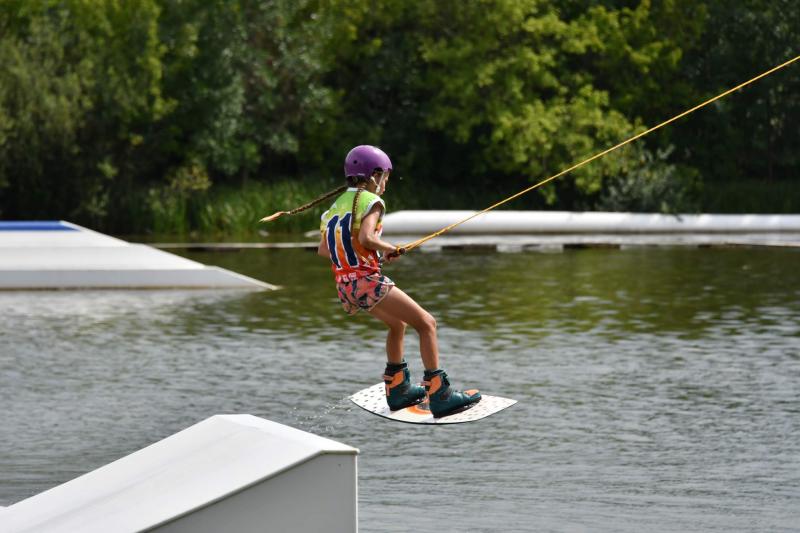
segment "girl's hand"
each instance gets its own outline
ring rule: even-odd
[[[402,247],[397,247],[392,251],[388,253],[384,256],[386,263],[390,263],[398,259],[402,255],[406,253],[406,249]]]

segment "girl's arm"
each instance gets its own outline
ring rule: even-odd
[[[321,256],[326,258],[330,258],[329,250],[326,239],[324,234],[323,234],[320,241],[317,252]]]
[[[365,248],[380,251],[385,253],[396,252],[395,246],[381,239],[376,234],[375,229],[380,218],[380,215],[383,208],[379,203],[376,203],[369,212],[362,220],[358,236],[358,240]]]

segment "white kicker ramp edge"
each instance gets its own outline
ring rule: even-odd
[[[324,532],[357,531],[357,449],[322,437],[250,415],[216,415],[123,458],[49,490],[0,510],[0,531],[7,533],[46,531],[53,533],[93,533],[150,531],[195,533],[283,531]]]

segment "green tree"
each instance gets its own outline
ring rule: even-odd
[[[800,137],[800,65],[795,64],[723,100],[694,119],[691,126],[683,126],[675,129],[683,138],[682,146],[687,153],[686,160],[710,180],[725,181],[746,179],[759,180],[796,179],[800,158],[797,148]],[[745,0],[733,3],[720,0],[706,0],[708,11],[707,29],[702,36],[702,46],[692,53],[683,66],[686,78],[704,95],[711,96],[800,54],[800,3],[790,0]]]
[[[153,1],[143,0],[125,2],[6,2],[0,12],[1,25],[6,31],[0,41],[0,59],[6,68],[2,70],[3,99],[0,103],[7,124],[0,171],[9,187],[3,192],[5,211],[12,217],[67,217],[97,221],[106,215],[113,183],[119,172],[121,155],[134,149],[138,141],[135,129],[149,123],[164,112],[165,104],[159,93],[160,64],[156,30],[158,9]]]
[[[359,138],[383,143],[403,161],[414,165],[412,177],[433,178],[448,185],[489,186],[486,181],[502,180],[505,189],[518,188],[556,172],[643,129],[643,117],[661,113],[668,103],[651,96],[659,81],[677,73],[681,57],[679,41],[699,32],[696,27],[660,34],[655,27],[655,19],[667,19],[686,3],[673,2],[671,10],[652,10],[648,1],[640,2],[637,8],[597,6],[589,10],[561,13],[555,3],[538,0],[507,0],[415,2],[385,1],[365,3],[360,11],[347,2],[351,31],[350,40],[339,47],[330,81],[345,97],[340,101],[351,126],[339,137],[351,144]],[[631,151],[621,151],[606,157],[543,190],[550,202],[566,207],[574,206],[579,198],[599,194],[604,181],[626,173],[640,157]],[[659,75],[650,85],[629,85],[629,81],[651,70]]]
[[[204,193],[213,183],[224,186],[240,186],[250,179],[268,182],[278,180],[302,170],[317,169],[321,159],[317,148],[333,136],[330,120],[326,123],[327,111],[331,103],[331,92],[321,81],[324,68],[322,53],[329,42],[333,18],[321,19],[312,1],[256,0],[239,2],[195,0],[166,6],[160,22],[162,41],[167,50],[165,57],[164,93],[177,103],[172,113],[154,124],[151,160],[166,170],[167,183],[154,178],[159,172],[148,172],[151,188],[148,200],[161,230],[184,231],[209,212],[201,206],[209,199]]]
[[[161,0],[6,0],[0,3],[0,211],[6,217],[64,217],[120,232],[158,226],[182,232],[199,224],[213,187],[237,188],[249,180],[273,184],[302,175],[340,177],[342,155],[356,143],[382,145],[396,160],[396,173],[408,184],[450,194],[454,189],[471,207],[481,207],[575,163],[797,53],[799,4],[785,0],[746,0],[735,5],[719,0],[470,0],[184,0],[173,2]],[[602,206],[668,210],[693,205],[699,179],[793,178],[799,161],[796,149],[800,104],[800,76],[795,66],[625,149],[605,157],[517,202],[514,207],[551,206],[586,209]],[[423,198],[428,208],[454,201],[434,193]]]
[[[0,203],[7,217],[66,217],[125,232],[132,211],[146,211],[140,191],[150,189],[150,209],[176,202],[186,213],[186,204],[217,180],[222,183],[265,171],[268,177],[296,170],[300,143],[312,138],[329,139],[336,134],[325,122],[332,92],[321,83],[322,51],[331,42],[325,31],[336,18],[318,19],[316,2],[195,0],[164,2],[153,0],[46,1],[6,1],[0,5],[0,57],[4,66],[0,78],[0,187],[4,187]],[[312,147],[306,146],[311,161],[321,161]]]

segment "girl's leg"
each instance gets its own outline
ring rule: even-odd
[[[387,336],[386,345],[387,359],[389,363],[395,364],[399,364],[403,361],[404,343],[404,336],[406,327],[406,323],[388,314],[383,314],[372,309],[369,313],[385,323],[389,327],[389,332]]]
[[[411,325],[418,333],[420,340],[420,349],[422,361],[425,369],[431,371],[439,368],[439,358],[435,319],[402,290],[395,286],[388,293],[383,300],[369,311],[372,315],[386,323],[390,328],[390,338],[392,337],[392,323],[400,322]],[[389,352],[390,340],[387,338],[387,352],[391,362],[398,362],[402,359],[402,346],[400,350],[400,358],[394,361],[390,358],[396,353]],[[402,345],[402,336],[399,337]]]
[[[425,368],[424,387],[410,387],[401,394],[394,395],[393,390],[399,390],[402,384],[398,383],[396,389],[392,389],[392,384],[385,377],[387,399],[390,409],[398,409],[418,402],[427,396],[429,402],[429,408],[434,417],[440,417],[469,408],[480,400],[482,395],[477,391],[460,392],[451,388],[446,373],[439,368],[438,347],[436,332],[436,321],[432,316],[395,285],[380,303],[369,312],[390,325],[394,320],[409,324],[417,330],[420,338],[420,351]],[[408,370],[404,369],[402,383],[408,383]],[[387,339],[387,351],[389,343]],[[397,376],[401,376],[398,371]]]

